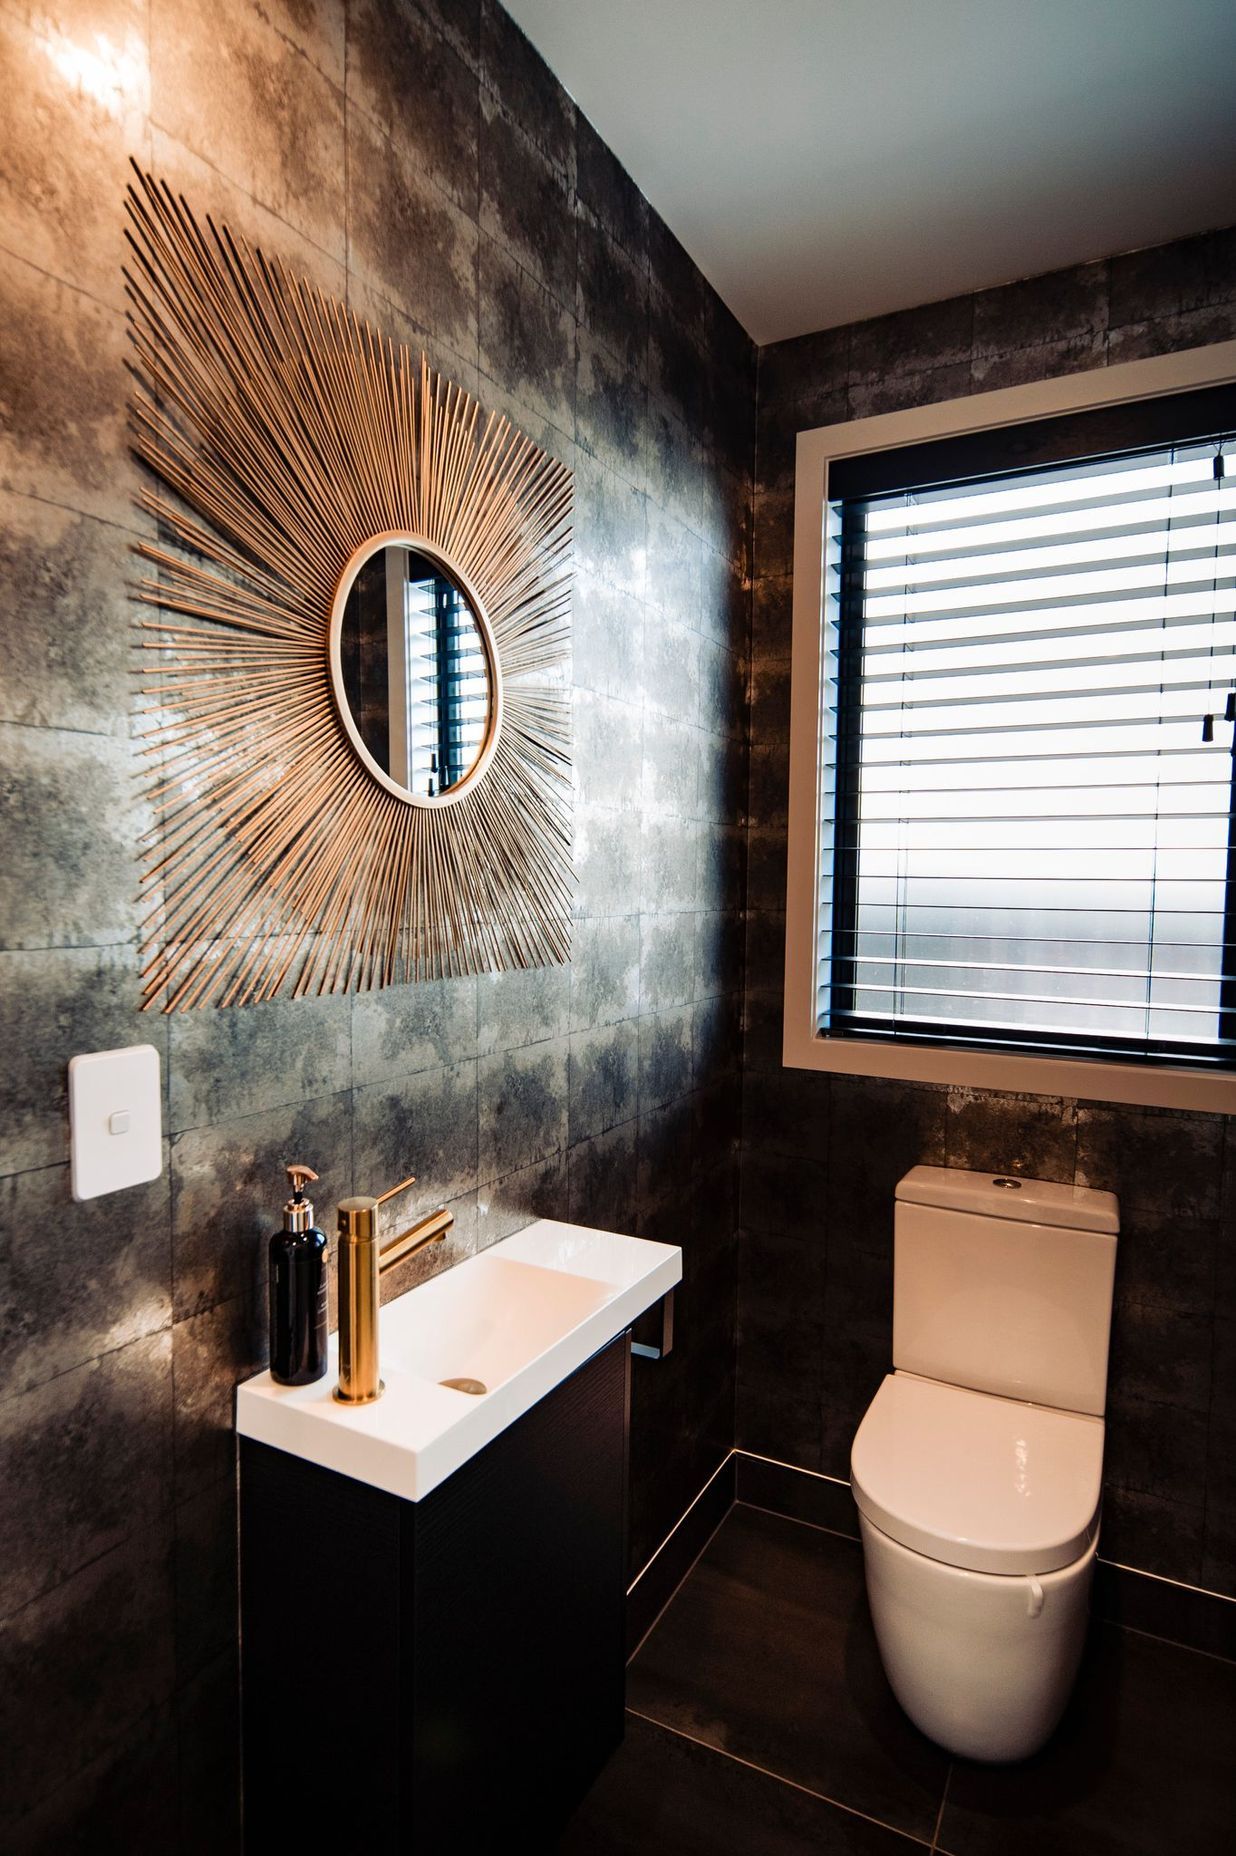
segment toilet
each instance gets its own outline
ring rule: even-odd
[[[871,1613],[884,1669],[901,1707],[925,1734],[953,1753],[993,1763],[1023,1759],[1040,1749],[1053,1731],[1069,1697],[1082,1651],[1099,1526],[1107,1365],[1119,1208],[1111,1193],[1021,1178],[917,1165],[896,1188],[893,1362],[855,1436],[851,1464]]]

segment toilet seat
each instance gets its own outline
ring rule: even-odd
[[[905,1547],[953,1567],[981,1572],[1024,1575],[1059,1570],[1085,1553],[1096,1535],[1100,1496],[1104,1426],[1098,1418],[1025,1403],[904,1373],[886,1376],[858,1430],[852,1453],[852,1481],[858,1508],[871,1524]]]

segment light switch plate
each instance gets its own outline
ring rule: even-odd
[[[80,1202],[159,1177],[162,1171],[162,1125],[159,1053],[153,1045],[145,1044],[115,1050],[75,1056],[69,1062],[69,1093],[72,1195]]]

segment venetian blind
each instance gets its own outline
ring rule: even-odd
[[[1236,851],[1233,833],[1233,687],[1236,675],[1236,447],[1223,435],[956,484],[847,499],[830,507],[824,638],[826,670],[819,1021],[824,1031],[1030,1048],[1065,1048],[1220,1063],[1236,1054]]]

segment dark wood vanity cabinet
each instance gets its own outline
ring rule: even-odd
[[[245,1844],[247,1856],[409,1856],[477,1856],[510,1849],[547,1850],[623,1735],[626,1502],[630,1353],[626,1334],[612,1342],[419,1503],[409,1502],[249,1439],[240,1439],[240,1528]]]

